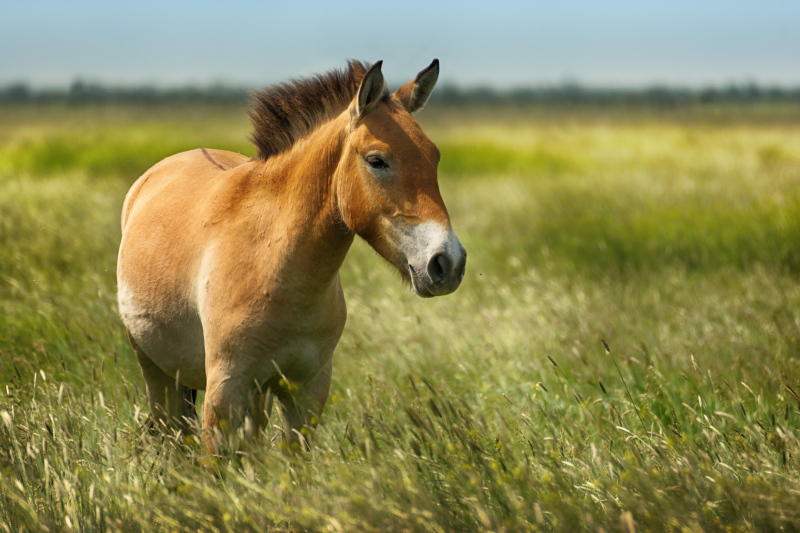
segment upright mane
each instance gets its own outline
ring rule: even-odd
[[[256,159],[265,160],[286,150],[321,123],[327,121],[343,112],[357,94],[361,81],[372,64],[355,60],[349,60],[345,69],[336,69],[314,76],[292,79],[286,82],[278,83],[252,93],[252,103],[248,113],[254,130],[248,139],[257,147]],[[388,93],[385,89],[384,97],[388,97]]]

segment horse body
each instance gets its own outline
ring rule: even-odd
[[[132,186],[123,207],[123,234],[118,263],[119,309],[147,383],[151,409],[158,420],[194,415],[193,397],[197,389],[205,389],[204,438],[209,449],[214,450],[213,432],[224,419],[229,430],[237,426],[248,409],[257,431],[266,421],[263,390],[270,389],[281,399],[290,428],[297,431],[320,416],[330,388],[332,354],[345,326],[346,307],[338,272],[356,233],[364,238],[408,279],[421,297],[450,292],[461,282],[466,255],[450,225],[435,182],[435,163],[439,153],[409,115],[419,81],[398,91],[392,101],[384,93],[380,64],[365,73],[354,72],[359,89],[356,98],[313,123],[284,150],[255,160],[227,152],[201,149],[172,156],[153,167]],[[301,394],[291,393],[281,378],[298,385]],[[426,100],[432,86],[419,89]],[[257,142],[262,153],[271,147]]]

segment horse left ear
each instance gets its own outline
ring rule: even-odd
[[[432,63],[418,74],[415,79],[407,83],[395,92],[394,96],[408,112],[413,114],[425,106],[438,79],[439,73],[439,59],[434,59]]]

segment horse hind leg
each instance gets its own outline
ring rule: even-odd
[[[171,425],[175,425],[187,435],[192,429],[193,421],[197,419],[195,404],[197,391],[176,383],[176,376],[170,376],[161,370],[140,348],[128,331],[128,337],[141,368],[146,384],[148,401],[151,411],[149,428],[162,430]]]
[[[196,403],[198,392],[198,390],[183,386],[181,386],[183,394],[183,411],[182,416],[190,421],[194,421],[198,419],[198,416],[196,408]]]
[[[199,426],[198,414],[196,407],[197,393],[198,393],[197,389],[193,389],[181,385],[180,387],[183,397],[181,418],[190,430],[194,426]]]

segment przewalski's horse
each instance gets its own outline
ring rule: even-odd
[[[346,306],[338,272],[356,234],[362,237],[424,297],[445,295],[457,289],[465,272],[466,252],[452,227],[436,181],[440,153],[411,116],[425,104],[439,75],[436,61],[393,94],[387,91],[379,62],[371,66],[351,60],[345,70],[275,85],[255,93],[251,116],[258,155],[254,159],[224,151],[200,149],[171,156],[148,170],[130,189],[122,210],[122,236],[117,270],[120,312],[144,376],[152,415],[158,422],[196,416],[194,401],[197,389],[206,389],[202,439],[213,454],[218,430],[234,431],[248,411],[256,433],[266,424],[265,397],[272,390],[282,403],[290,435],[316,423],[325,405],[331,381],[332,355],[346,323]]]

